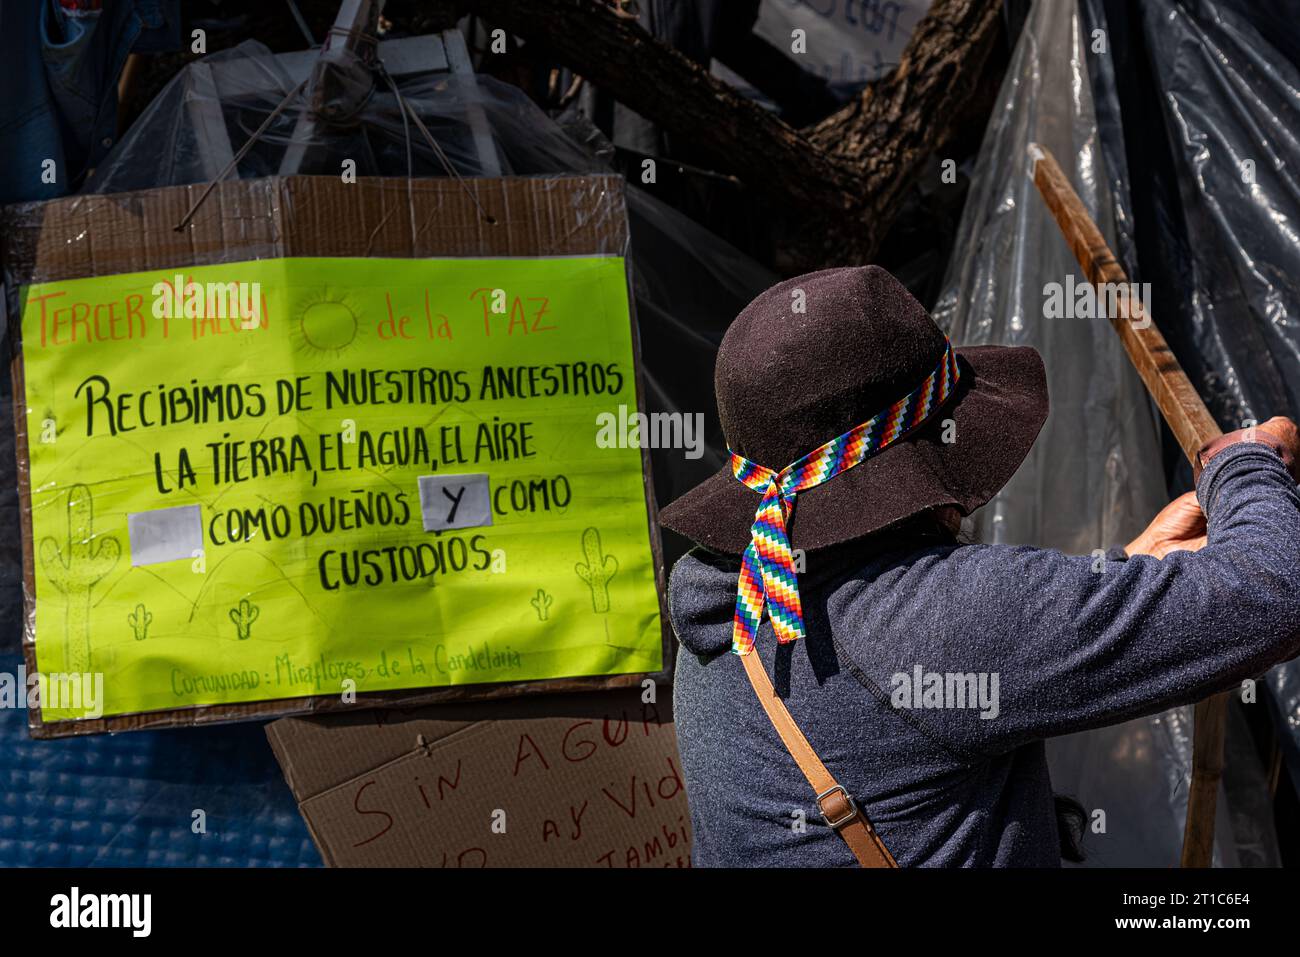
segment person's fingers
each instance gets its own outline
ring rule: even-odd
[[[1175,498],[1161,513],[1153,524],[1153,526],[1171,533],[1179,531],[1189,532],[1202,529],[1205,525],[1205,517],[1195,493],[1189,492]]]
[[[1191,521],[1201,526],[1205,526],[1206,518],[1195,492],[1188,492],[1175,500],[1184,515]]]
[[[1206,521],[1195,493],[1189,492],[1175,498],[1158,513],[1143,532],[1125,547],[1130,555],[1143,554],[1161,558],[1171,543],[1181,543],[1205,535]]]
[[[1295,422],[1285,416],[1275,416],[1255,427],[1257,431],[1264,431],[1278,440],[1286,444],[1295,444],[1300,433]]]
[[[1163,542],[1156,550],[1156,557],[1162,559],[1175,552],[1184,551],[1193,552],[1198,551],[1207,544],[1207,536],[1203,535],[1187,539]]]
[[[1280,447],[1283,452],[1283,457],[1293,478],[1300,482],[1300,431],[1294,421],[1284,416],[1275,416],[1260,425],[1244,430],[1247,433],[1255,433],[1254,437],[1247,435],[1248,440],[1257,440],[1260,436]]]

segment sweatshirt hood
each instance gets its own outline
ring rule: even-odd
[[[739,558],[696,547],[679,559],[673,568],[669,584],[669,615],[675,635],[686,650],[698,655],[711,656],[731,649],[740,562]],[[873,554],[873,549],[861,540],[834,548],[818,551],[810,562],[810,570],[797,575],[801,592],[811,595],[814,590],[830,585],[864,564]],[[771,629],[765,614],[763,628]]]
[[[711,656],[730,649],[731,645],[739,563],[737,559],[711,553],[697,548],[687,553],[674,564],[669,584],[669,611],[672,627],[683,648],[696,655]]]

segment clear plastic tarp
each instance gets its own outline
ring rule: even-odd
[[[1099,111],[1106,111],[1107,156],[1128,157],[1126,176],[1134,224],[1134,254],[1154,292],[1155,316],[1177,357],[1225,431],[1279,414],[1300,418],[1300,175],[1300,35],[1295,4],[1263,4],[1247,0],[1145,0],[1140,4],[1084,0],[1088,31],[1102,30],[1110,45],[1108,55],[1091,58],[1112,68],[1116,76],[1099,91]],[[1300,660],[1274,667],[1267,676],[1268,700],[1294,787],[1300,790]],[[1271,801],[1264,801],[1257,816],[1270,817]]]
[[[1029,144],[1041,143],[1055,155],[1110,242],[1116,242],[1113,209],[1100,149],[1079,12],[1074,0],[1034,4],[1014,52],[980,152],[936,317],[958,344],[1002,343],[1037,347],[1047,366],[1052,411],[1031,455],[1007,487],[974,517],[974,535],[986,542],[1028,543],[1082,555],[1129,542],[1167,501],[1157,414],[1106,318],[1046,318],[1045,301],[1052,285],[1086,281],[1030,178]],[[1092,816],[1084,844],[1091,865],[1176,866],[1181,846],[1190,768],[1191,708],[1049,741],[1053,788],[1080,800]]]

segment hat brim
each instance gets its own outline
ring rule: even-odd
[[[1027,455],[1047,418],[1049,407],[1045,370],[1039,353],[1031,347],[978,346],[957,350],[961,375],[955,395],[927,423],[893,445],[822,484],[799,493],[788,528],[792,548],[812,550],[836,545],[877,532],[928,509],[951,504],[967,514],[986,503],[1011,479]],[[659,511],[660,524],[714,551],[740,556],[747,545],[760,496],[734,478],[729,465]],[[944,443],[945,419],[954,422],[950,442]]]

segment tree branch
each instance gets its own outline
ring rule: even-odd
[[[858,172],[849,164],[813,148],[803,135],[757,104],[739,94],[678,51],[655,39],[630,18],[620,17],[595,0],[471,0],[467,5],[492,23],[541,46],[567,66],[632,109],[670,131],[687,136],[706,159],[733,172],[754,189],[781,203],[848,210],[859,185]]]
[[[687,137],[706,160],[731,172],[793,219],[802,237],[801,259],[810,264],[870,261],[896,215],[900,200],[972,94],[997,33],[999,0],[937,0],[915,31],[896,68],[840,110],[806,130],[796,129],[710,75],[707,70],[647,33],[633,20],[617,15],[596,0],[467,0],[467,5],[493,23],[544,48],[557,59],[640,114],[678,136]]]

